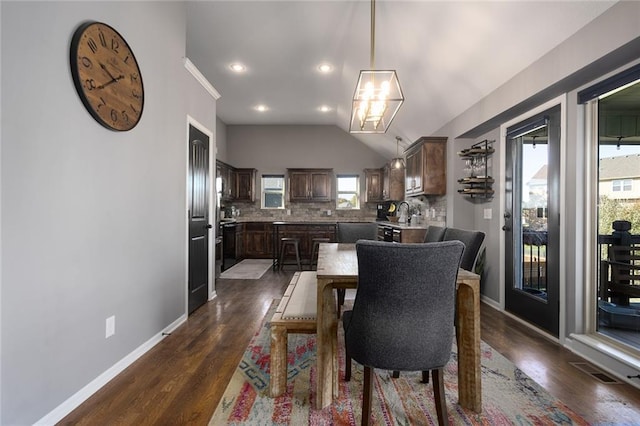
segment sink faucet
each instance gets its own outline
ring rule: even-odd
[[[408,202],[404,201],[403,201],[399,203],[398,208],[398,213],[400,216],[400,221],[402,222],[408,221],[406,220],[410,217],[409,214],[410,207]],[[403,205],[406,205],[406,208],[405,219],[404,221],[402,220],[403,214],[403,213],[401,210]]]

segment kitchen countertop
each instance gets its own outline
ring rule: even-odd
[[[273,220],[249,218],[231,220],[227,219],[220,224],[223,225],[232,225],[238,223],[245,223],[258,222],[271,223],[275,225],[334,225],[338,222],[373,222],[379,225],[392,227],[398,229],[427,229],[430,225],[439,226],[445,226],[444,223],[423,220],[420,224],[393,222],[388,221],[344,220],[329,219],[327,220],[322,219],[310,220]]]
[[[394,228],[401,229],[427,229],[431,223],[423,222],[419,224],[394,222],[386,221],[382,221],[380,222],[375,222],[381,225],[386,226],[390,226]]]

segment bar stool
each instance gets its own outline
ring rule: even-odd
[[[285,237],[280,238],[280,255],[278,263],[280,271],[283,268],[285,255],[288,247],[293,247],[295,252],[298,270],[302,270],[300,258],[299,245],[299,238]]]
[[[312,241],[313,244],[312,249],[310,265],[311,270],[314,270],[314,263],[317,267],[317,256],[319,248],[319,244],[322,243],[326,243],[330,242],[330,238],[313,238]]]

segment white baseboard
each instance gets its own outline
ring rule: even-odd
[[[75,409],[106,384],[162,340],[170,333],[187,320],[187,315],[184,314],[163,330],[151,338],[111,367],[95,379],[81,389],[53,410],[36,422],[35,425],[54,425]]]
[[[486,304],[497,310],[501,312],[503,311],[499,303],[494,300],[483,295],[481,295],[480,298],[481,302]]]

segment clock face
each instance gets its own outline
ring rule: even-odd
[[[75,86],[84,105],[95,119],[104,126],[112,130],[123,131],[129,130],[136,126],[141,117],[144,103],[144,92],[142,78],[135,56],[126,41],[115,29],[103,23],[90,22],[82,25],[75,32],[71,43],[70,58],[71,71]]]

